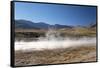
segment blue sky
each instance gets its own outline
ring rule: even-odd
[[[16,20],[21,19],[30,20],[30,21],[38,23],[39,22],[44,22],[50,24],[56,24],[69,25],[78,26],[76,25],[81,25],[85,26],[90,24],[91,23],[95,23],[96,21],[96,7],[91,7],[79,6],[63,5],[47,4],[33,3],[19,2],[15,2],[15,18]]]

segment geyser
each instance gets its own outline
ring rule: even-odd
[[[46,37],[39,37],[37,41],[32,40],[34,41],[27,41],[29,42],[25,41],[21,40],[23,41],[15,41],[15,50],[38,50],[51,49],[64,48],[71,47],[80,46],[85,45],[83,46],[87,45],[85,46],[90,45],[96,45],[96,38],[95,37],[89,38],[91,37],[84,37],[76,39],[76,38],[62,37],[60,36],[60,32],[59,34],[56,30],[52,29],[54,30],[50,29],[46,34]]]

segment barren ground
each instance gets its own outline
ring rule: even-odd
[[[35,50],[37,51],[33,50],[27,51],[23,51],[19,50],[15,51],[15,65],[18,66],[31,65],[46,64],[50,64],[65,63],[80,62],[97,61],[96,60],[96,46],[95,45],[87,46],[89,45],[85,46],[84,45],[75,47],[63,48],[59,49],[61,48],[57,49],[49,50],[44,49],[46,50],[37,50],[39,51]]]

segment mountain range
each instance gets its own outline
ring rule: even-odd
[[[51,25],[44,22],[40,22],[36,23],[31,21],[25,20],[15,20],[15,28],[28,29],[43,29],[54,28],[58,29],[65,28],[73,28],[73,26],[63,25],[57,24]]]

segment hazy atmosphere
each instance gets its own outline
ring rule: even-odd
[[[53,64],[64,63],[83,62],[94,62],[97,60],[96,55],[96,34],[97,27],[96,14],[96,6],[85,6],[67,5],[50,4],[36,3],[29,3],[19,2],[15,2],[15,22],[14,20],[15,26],[15,49],[15,65],[18,66],[32,65],[45,64]]]

